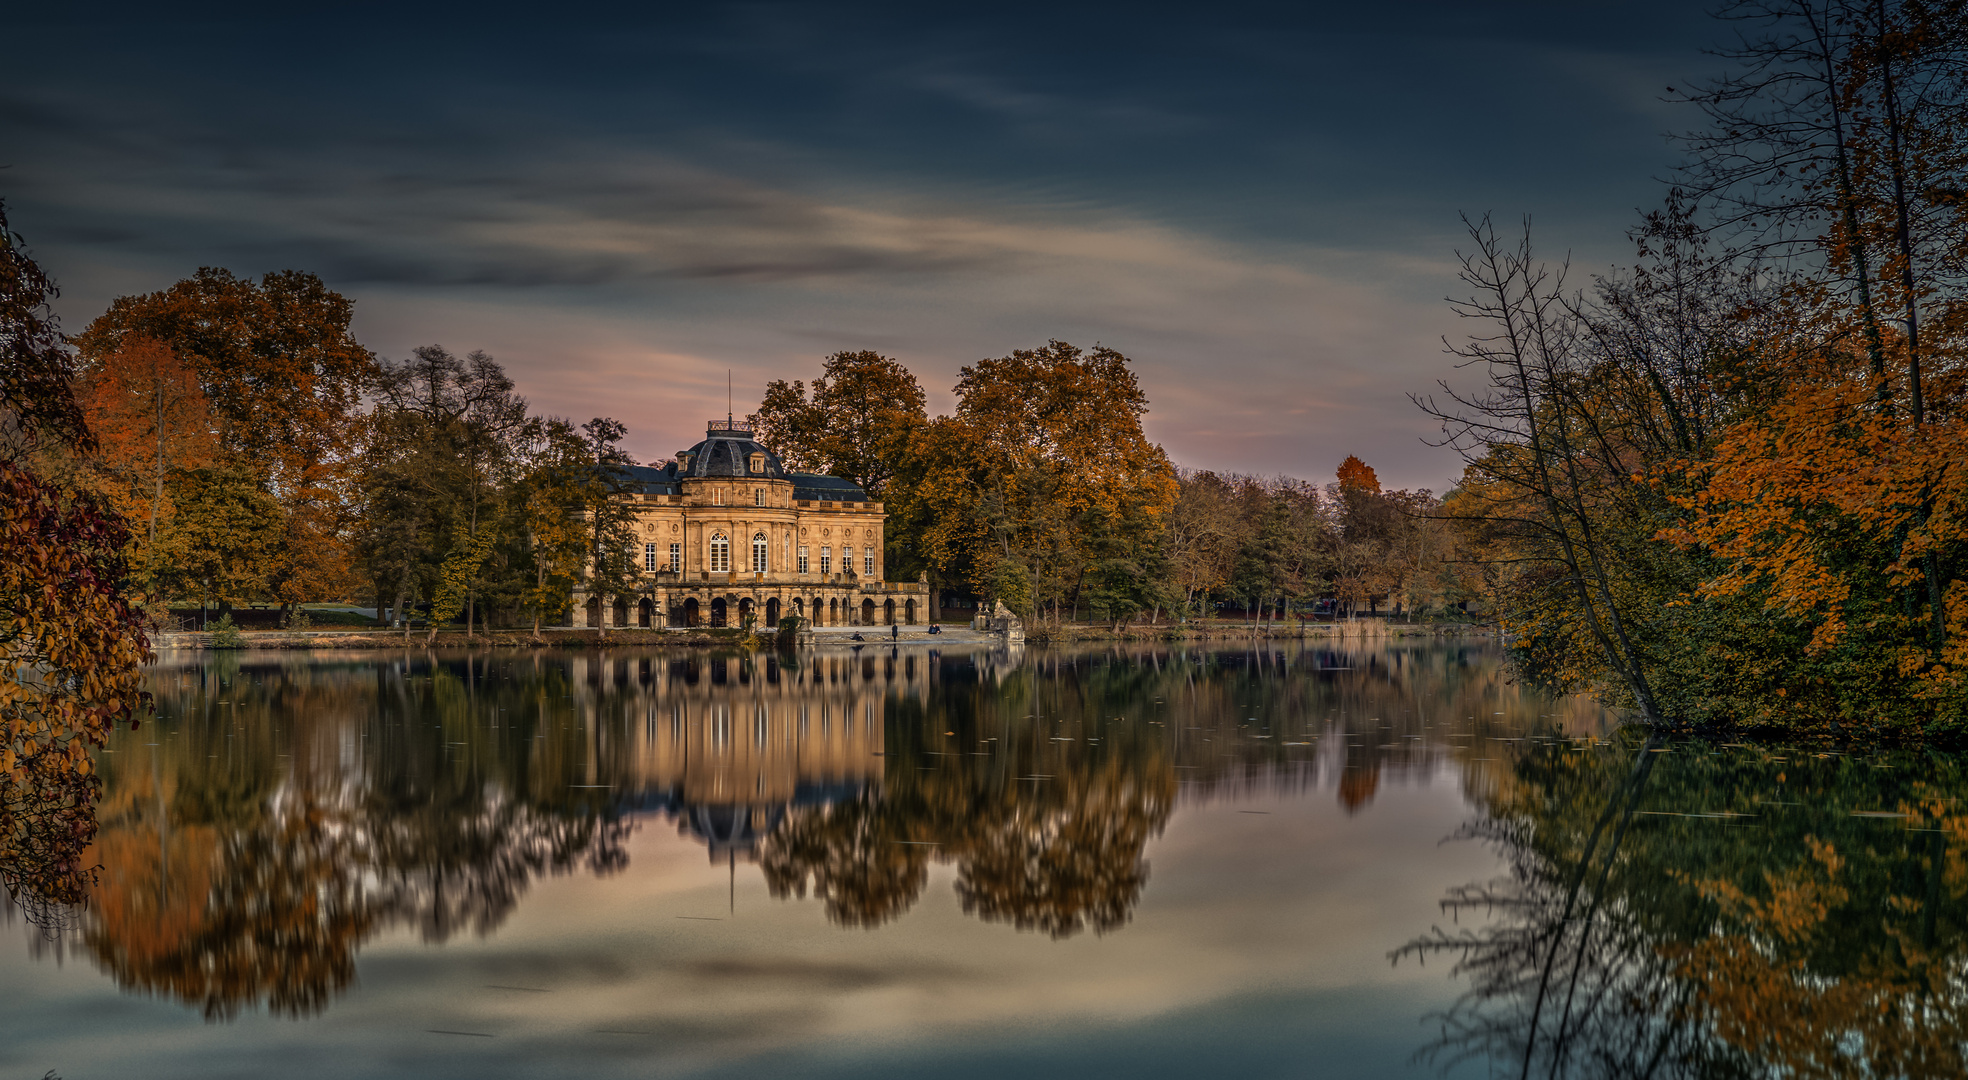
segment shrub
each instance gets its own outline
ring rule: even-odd
[[[244,647],[243,635],[228,613],[224,615],[210,627],[211,637],[211,648],[216,649],[239,649]]]

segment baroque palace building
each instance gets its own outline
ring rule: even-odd
[[[598,596],[577,584],[571,608],[575,627],[684,627],[741,625],[749,614],[763,630],[775,627],[784,615],[800,616],[817,626],[909,625],[929,617],[927,584],[886,582],[883,568],[884,508],[857,486],[840,478],[789,472],[774,453],[753,440],[750,423],[728,419],[709,423],[706,438],[661,468],[633,467],[626,495],[634,513],[640,574],[632,593]]]

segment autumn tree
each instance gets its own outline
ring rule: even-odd
[[[292,271],[267,274],[257,282],[209,267],[161,292],[119,298],[76,339],[86,370],[101,369],[129,345],[142,339],[161,343],[196,376],[214,424],[222,456],[219,469],[241,470],[280,505],[282,526],[258,598],[289,604],[342,593],[349,585],[348,533],[354,502],[350,479],[363,394],[379,371],[374,358],[349,332],[353,304],[310,274]]]
[[[1334,584],[1337,595],[1354,614],[1362,603],[1371,606],[1380,598],[1397,597],[1396,604],[1405,602],[1411,614],[1424,598],[1417,582],[1439,573],[1442,550],[1430,540],[1435,536],[1434,499],[1429,491],[1383,491],[1372,467],[1350,454],[1336,470],[1336,482],[1328,490],[1337,517],[1334,556]]]
[[[1959,4],[1893,0],[1737,0],[1721,13],[1738,28],[1737,42],[1720,53],[1734,69],[1681,95],[1700,109],[1708,124],[1681,136],[1690,157],[1679,177],[1693,196],[1720,208],[1718,226],[1735,230],[1756,254],[1780,256],[1802,271],[1805,300],[1840,322],[1852,352],[1864,354],[1881,401],[1899,395],[1906,417],[1917,426],[1925,413],[1923,366],[1935,341],[1922,342],[1926,323],[1939,322],[1944,335],[1956,334],[1968,237],[1968,156],[1962,106],[1968,102],[1968,38]]]
[[[183,364],[167,344],[134,335],[82,373],[76,392],[97,442],[96,451],[82,460],[87,481],[129,520],[143,522],[143,531],[136,535],[132,558],[148,591],[180,584],[172,554],[181,546],[173,542],[176,504],[172,494],[187,471],[213,466],[219,453],[210,413],[195,371]]]
[[[1753,0],[1726,10],[1746,30],[1728,55],[1738,69],[1689,93],[1710,124],[1683,138],[1691,153],[1686,180],[1728,210],[1723,222],[1803,264],[1791,301],[1827,350],[1864,357],[1864,375],[1873,393],[1870,405],[1907,425],[1896,453],[1938,462],[1948,451],[1929,439],[1928,421],[1947,419],[1956,384],[1968,273],[1968,152],[1968,39],[1959,5],[1886,0]],[[1925,611],[1930,662],[1944,654],[1951,632],[1947,597],[1955,572],[1939,546],[1923,543],[1939,495],[1932,469],[1909,485],[1891,489],[1900,541],[1879,552],[1884,572]],[[1929,382],[1941,374],[1939,403]]]
[[[114,512],[87,492],[61,486],[36,471],[44,454],[87,454],[96,443],[70,390],[77,372],[50,305],[58,290],[9,226],[4,204],[0,204],[0,886],[32,911],[79,901],[90,874],[82,852],[97,829],[93,806],[99,786],[89,748],[102,745],[118,721],[135,721],[143,701],[140,670],[151,654],[140,616],[130,601],[126,526]]]
[[[1609,437],[1619,414],[1584,374],[1591,360],[1576,310],[1568,306],[1561,272],[1536,259],[1528,233],[1516,244],[1501,240],[1487,220],[1469,223],[1473,249],[1462,254],[1462,280],[1473,292],[1455,311],[1480,326],[1467,343],[1450,348],[1465,364],[1480,367],[1488,384],[1478,393],[1462,393],[1443,387],[1449,403],[1420,402],[1443,424],[1445,437],[1468,461],[1460,514],[1509,538],[1506,557],[1519,570],[1505,624],[1522,634],[1546,639],[1563,658],[1550,671],[1572,681],[1605,679],[1652,725],[1666,722],[1654,686],[1657,663],[1648,638],[1661,597],[1636,585],[1635,572],[1645,565],[1637,549],[1652,542],[1651,535],[1620,526],[1650,493],[1619,440]]]
[[[789,469],[849,479],[878,500],[884,498],[889,482],[913,439],[928,420],[924,395],[914,374],[896,360],[871,351],[837,352],[823,360],[823,373],[810,384],[772,380],[758,411],[750,417],[756,438],[779,454]]]
[[[1055,619],[1063,619],[1079,602],[1090,555],[1081,538],[1113,522],[1099,562],[1139,565],[1158,559],[1163,523],[1178,491],[1174,470],[1160,447],[1148,441],[1139,422],[1148,405],[1125,356],[1102,346],[1089,352],[1056,340],[1046,346],[980,362],[960,371],[957,413],[933,421],[911,445],[894,502],[902,536],[937,573],[987,593],[1000,562],[1016,558]]]

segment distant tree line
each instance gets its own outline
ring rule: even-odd
[[[1372,468],[1349,456],[1325,489],[1304,481],[1179,470],[1141,429],[1148,403],[1124,355],[1105,347],[1086,351],[1057,340],[961,369],[954,414],[930,418],[918,378],[897,360],[868,351],[830,355],[813,383],[773,381],[753,422],[757,434],[793,467],[846,477],[886,502],[889,516],[887,563],[894,577],[928,576],[937,590],[966,593],[1051,625],[1082,619],[1118,626],[1141,619],[1157,623],[1231,608],[1252,618],[1277,620],[1313,607],[1344,617],[1390,610],[1437,618],[1479,597],[1479,577],[1456,569],[1455,537],[1435,513],[1438,501],[1427,491],[1382,491]]]
[[[400,362],[377,358],[351,335],[352,304],[309,274],[283,271],[255,281],[210,268],[157,293],[119,298],[74,339],[74,395],[94,445],[42,452],[50,474],[99,500],[132,525],[124,550],[135,591],[159,613],[169,602],[283,607],[356,596],[373,602],[393,625],[414,617],[477,627],[560,622],[577,579],[600,593],[634,592],[640,575],[639,543],[621,496],[628,484],[624,426],[604,417],[582,424],[533,412],[495,357],[425,345]],[[1000,602],[1039,622],[1160,623],[1229,608],[1254,620],[1279,620],[1313,606],[1335,617],[1387,611],[1435,616],[1477,595],[1452,572],[1451,543],[1428,492],[1382,492],[1371,468],[1350,457],[1332,485],[1178,470],[1141,429],[1148,402],[1123,354],[1055,341],[961,369],[954,415],[930,418],[918,378],[897,360],[866,351],[833,354],[812,383],[773,381],[753,419],[759,438],[796,469],[846,477],[887,502],[890,577],[932,576],[937,589]]]

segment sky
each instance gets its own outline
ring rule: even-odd
[[[1442,345],[1470,333],[1450,311],[1465,214],[1533,228],[1538,246],[1581,284],[1630,260],[1626,229],[1662,199],[1676,155],[1665,134],[1694,123],[1664,88],[1714,71],[1719,28],[1695,2],[1652,2],[1061,4],[332,5],[136,4],[117,1],[20,13],[0,87],[0,187],[14,226],[63,289],[57,311],[75,333],[117,296],[161,289],[203,267],[310,271],[356,302],[355,335],[384,359],[432,342],[498,357],[537,412],[621,419],[641,460],[687,448],[724,409],[727,372],[742,416],[772,379],[812,379],[830,352],[873,348],[910,366],[941,413],[963,365],[1057,339],[1126,353],[1151,404],[1143,425],[1180,466],[1328,481],[1348,453],[1372,463],[1387,486],[1445,488],[1461,469],[1409,395],[1466,383]]]

